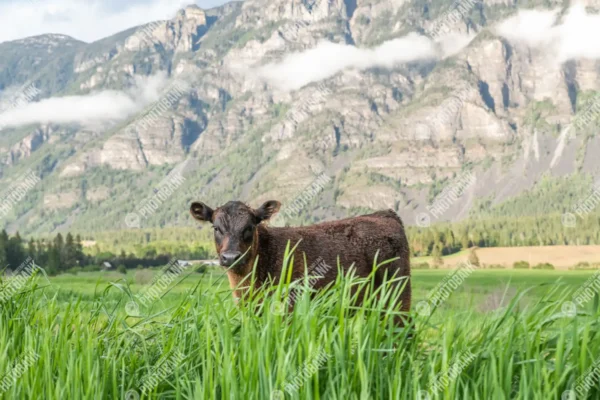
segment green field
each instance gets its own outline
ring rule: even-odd
[[[88,399],[133,399],[142,398],[209,399],[542,399],[598,398],[600,391],[597,384],[588,391],[575,392],[581,378],[589,376],[588,370],[600,357],[599,329],[600,309],[597,296],[573,313],[565,312],[564,302],[594,274],[582,271],[480,270],[468,276],[429,314],[421,306],[449,274],[448,270],[419,270],[412,273],[414,329],[396,329],[391,322],[394,311],[382,306],[387,292],[358,308],[350,304],[350,279],[339,279],[333,288],[311,300],[308,293],[297,289],[297,307],[291,315],[282,307],[284,284],[275,293],[240,304],[234,303],[225,275],[217,269],[202,274],[186,271],[161,292],[162,299],[132,312],[127,308],[136,293],[148,292],[153,276],[149,270],[130,271],[126,276],[111,271],[31,279],[0,308],[0,393],[1,398]],[[6,279],[2,288],[8,294]]]

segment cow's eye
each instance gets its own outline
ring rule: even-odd
[[[222,231],[220,227],[213,226],[215,227],[213,227],[215,232],[216,233],[217,233],[221,235],[222,235]]]
[[[243,233],[244,239],[244,240],[248,241],[252,239],[253,227],[251,226],[247,226],[249,227],[246,227]]]

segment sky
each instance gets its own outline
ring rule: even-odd
[[[190,4],[196,4],[203,8],[209,8],[226,3],[228,0],[0,0],[0,42],[20,39],[26,37],[49,33],[55,33],[67,35],[86,42],[91,42],[148,22],[172,18],[178,10]]]

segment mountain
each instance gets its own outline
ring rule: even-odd
[[[183,171],[184,180],[138,221],[142,227],[192,225],[187,209],[190,200],[201,200],[215,206],[236,198],[256,205],[272,197],[289,206],[324,170],[331,178],[321,191],[307,198],[297,221],[320,220],[393,207],[411,225],[439,193],[468,173],[476,178],[437,220],[459,220],[478,214],[562,213],[586,193],[600,174],[600,137],[594,132],[595,121],[581,128],[573,138],[565,136],[566,128],[590,107],[600,89],[600,62],[583,58],[552,64],[544,52],[504,38],[494,27],[524,8],[555,9],[564,16],[569,3],[487,1],[469,4],[453,23],[444,41],[435,37],[440,24],[458,5],[449,1],[400,0],[246,0],[207,10],[189,5],[172,19],[136,27],[91,44],[61,35],[46,35],[0,44],[0,87],[7,91],[34,86],[38,92],[24,112],[14,117],[26,121],[3,128],[0,134],[0,169],[6,197],[27,170],[42,178],[5,216],[5,227],[29,234],[62,230],[93,231],[127,228],[126,217],[147,205],[143,199],[155,199],[172,170]],[[74,106],[73,118],[38,114],[53,114],[56,98]],[[305,65],[289,65],[290,55],[301,61],[309,48],[325,56]],[[599,0],[588,0],[587,11],[600,11]],[[551,187],[561,198],[548,197],[540,187]],[[88,102],[106,107],[107,112],[82,106]],[[337,68],[346,61],[361,68]],[[347,46],[330,48],[324,41]]]

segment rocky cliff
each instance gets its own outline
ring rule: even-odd
[[[0,44],[0,87],[14,87],[34,83],[41,91],[40,100],[70,96],[87,96],[104,90],[133,91],[139,78],[163,73],[169,82],[160,88],[160,95],[124,119],[99,124],[47,122],[6,128],[0,154],[5,179],[28,167],[43,177],[42,183],[23,209],[15,209],[12,226],[25,231],[47,231],[73,223],[73,228],[105,229],[124,226],[124,215],[135,210],[140,200],[153,195],[153,188],[170,170],[187,159],[193,161],[184,185],[145,223],[151,225],[187,224],[186,202],[200,198],[217,205],[235,197],[253,203],[272,197],[289,203],[324,170],[333,178],[305,209],[315,219],[353,214],[367,209],[394,208],[411,223],[432,202],[432,194],[468,169],[478,179],[441,219],[465,218],[481,198],[499,204],[534,187],[542,177],[586,172],[598,176],[600,165],[594,152],[597,138],[592,132],[570,141],[553,164],[559,135],[593,94],[600,91],[600,65],[595,59],[579,59],[561,63],[549,63],[545,53],[505,39],[493,29],[496,23],[519,11],[513,3],[486,0],[471,7],[453,21],[446,33],[470,38],[465,46],[433,38],[432,33],[455,6],[449,2],[382,0],[342,0],[300,1],[246,0],[206,11],[191,5],[169,20],[153,22],[88,45],[63,36],[53,35]],[[388,59],[395,39],[405,38],[412,31],[433,39],[431,57],[372,66],[346,68],[289,90],[270,79],[290,55],[317,48],[325,41],[347,46],[338,51],[373,49],[372,57]],[[587,7],[598,10],[600,3],[592,1]],[[36,61],[25,67],[23,56]],[[314,70],[331,68],[326,62]]]

